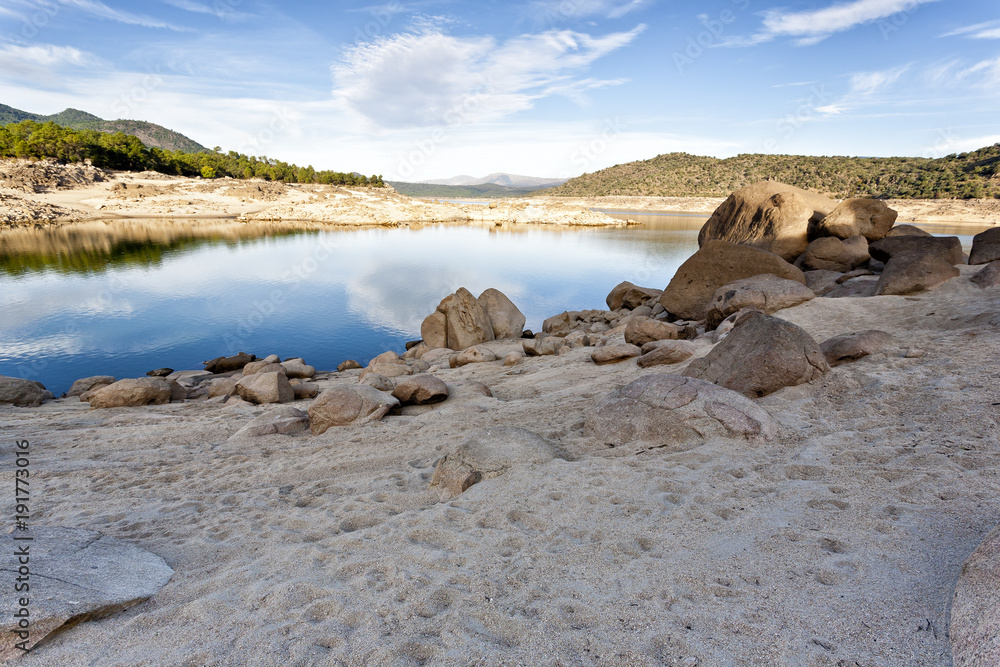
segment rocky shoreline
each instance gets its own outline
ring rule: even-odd
[[[995,359],[1000,349],[1000,233],[977,234],[971,247],[897,223],[896,211],[873,199],[835,202],[771,182],[733,194],[705,224],[697,251],[664,289],[622,283],[609,292],[605,308],[554,314],[533,334],[516,305],[497,290],[448,294],[421,327],[422,340],[360,364],[347,360],[335,370],[318,370],[299,358],[224,355],[195,370],[156,369],[146,378],[91,377],[79,380],[65,398],[54,399],[35,383],[2,378],[0,413],[16,438],[33,441],[36,469],[49,471],[41,523],[102,531],[161,556],[175,574],[168,584],[132,610],[55,635],[22,661],[27,664],[92,662],[132,664],[152,654],[157,660],[258,663],[275,654],[288,663],[433,661],[436,665],[507,661],[627,664],[987,664],[998,611],[996,537],[983,541],[1000,524]],[[183,633],[194,617],[212,633]]]

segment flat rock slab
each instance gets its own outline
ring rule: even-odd
[[[994,667],[1000,664],[1000,529],[995,529],[977,548],[962,567],[952,603],[950,635],[954,664],[958,667]]]
[[[16,644],[27,640],[26,648],[30,649],[61,628],[113,614],[149,599],[171,579],[173,571],[162,558],[125,541],[91,530],[63,527],[40,527],[0,536],[3,575],[11,584],[11,590],[0,598],[0,662],[6,662],[24,653]],[[26,639],[19,637],[18,614],[22,608],[19,602],[22,596],[27,599],[30,623]],[[12,585],[22,566],[30,569],[29,591],[15,594]],[[18,551],[26,548],[29,562],[26,566],[19,562]],[[14,539],[31,536],[31,541]]]

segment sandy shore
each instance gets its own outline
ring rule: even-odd
[[[231,439],[232,434],[268,407],[200,400],[152,407],[92,410],[75,398],[51,401],[36,409],[0,406],[2,475],[12,475],[14,439],[31,441],[36,524],[83,527],[125,539],[165,558],[176,574],[153,599],[127,611],[62,632],[20,661],[25,665],[501,665],[950,665],[949,603],[962,563],[1000,520],[997,354],[1000,349],[1000,292],[968,282],[979,267],[962,266],[961,275],[928,294],[815,300],[777,314],[805,328],[816,339],[876,327],[896,335],[900,347],[837,367],[812,384],[783,389],[756,402],[782,424],[778,438],[759,446],[719,438],[686,451],[611,448],[584,435],[583,421],[600,397],[645,374],[677,372],[686,365],[639,369],[633,361],[596,367],[584,347],[560,356],[528,358],[512,368],[495,361],[436,371],[454,393],[431,411],[323,433]],[[476,428],[516,423],[556,442],[562,459],[515,469],[444,503],[428,486],[434,463]],[[358,371],[322,374],[321,387],[356,382]],[[492,399],[461,388],[470,379],[490,386]],[[518,342],[492,343],[501,356]],[[710,349],[708,339],[698,339],[698,357]]]

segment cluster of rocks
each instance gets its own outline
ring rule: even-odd
[[[108,180],[108,174],[101,169],[93,166],[90,160],[80,163],[64,164],[53,158],[38,160],[21,159],[0,161],[0,184],[8,188],[21,190],[27,193],[40,193],[51,189],[68,188],[100,182]]]

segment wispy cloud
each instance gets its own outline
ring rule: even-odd
[[[253,16],[247,13],[238,11],[225,3],[221,2],[217,2],[210,6],[193,0],[161,0],[166,4],[189,12],[215,16],[219,18],[231,20],[242,20]]]
[[[862,106],[867,106],[884,100],[884,93],[890,89],[911,66],[907,65],[885,70],[854,73],[850,79],[850,86],[848,92],[839,99],[826,105],[816,107],[817,112],[827,115],[838,115]]]
[[[961,36],[968,38],[979,39],[1000,39],[1000,20],[993,20],[956,29],[941,35],[942,37]]]
[[[107,66],[105,62],[97,56],[72,47],[49,45],[20,46],[11,44],[0,46],[0,64],[8,71],[23,71],[28,68],[36,69],[41,68],[54,68],[62,66],[69,66],[89,68]]]
[[[529,9],[544,21],[549,21],[560,18],[565,19],[576,19],[596,16],[611,19],[620,18],[632,12],[643,8],[652,4],[652,0],[535,0],[529,4]]]
[[[576,77],[596,60],[630,43],[646,28],[643,24],[630,31],[597,37],[568,30],[553,30],[537,34],[525,34],[499,44],[493,37],[455,37],[433,26],[424,26],[409,32],[350,47],[332,70],[335,82],[334,95],[344,106],[377,126],[387,129],[460,124],[500,118],[532,107],[536,100],[554,95],[567,95],[579,102],[584,91],[621,82]]]
[[[911,11],[920,5],[939,0],[854,0],[850,2],[836,4],[817,10],[791,12],[775,9],[764,11],[762,29],[752,37],[726,40],[725,46],[747,46],[768,42],[780,37],[793,38],[798,46],[807,46],[815,44],[836,33],[846,31],[856,27],[890,17],[898,13]]]
[[[150,17],[127,12],[110,7],[99,0],[59,0],[60,4],[67,7],[73,8],[96,17],[130,25],[136,25],[144,27],[169,29],[176,31],[187,31],[187,29]]]

